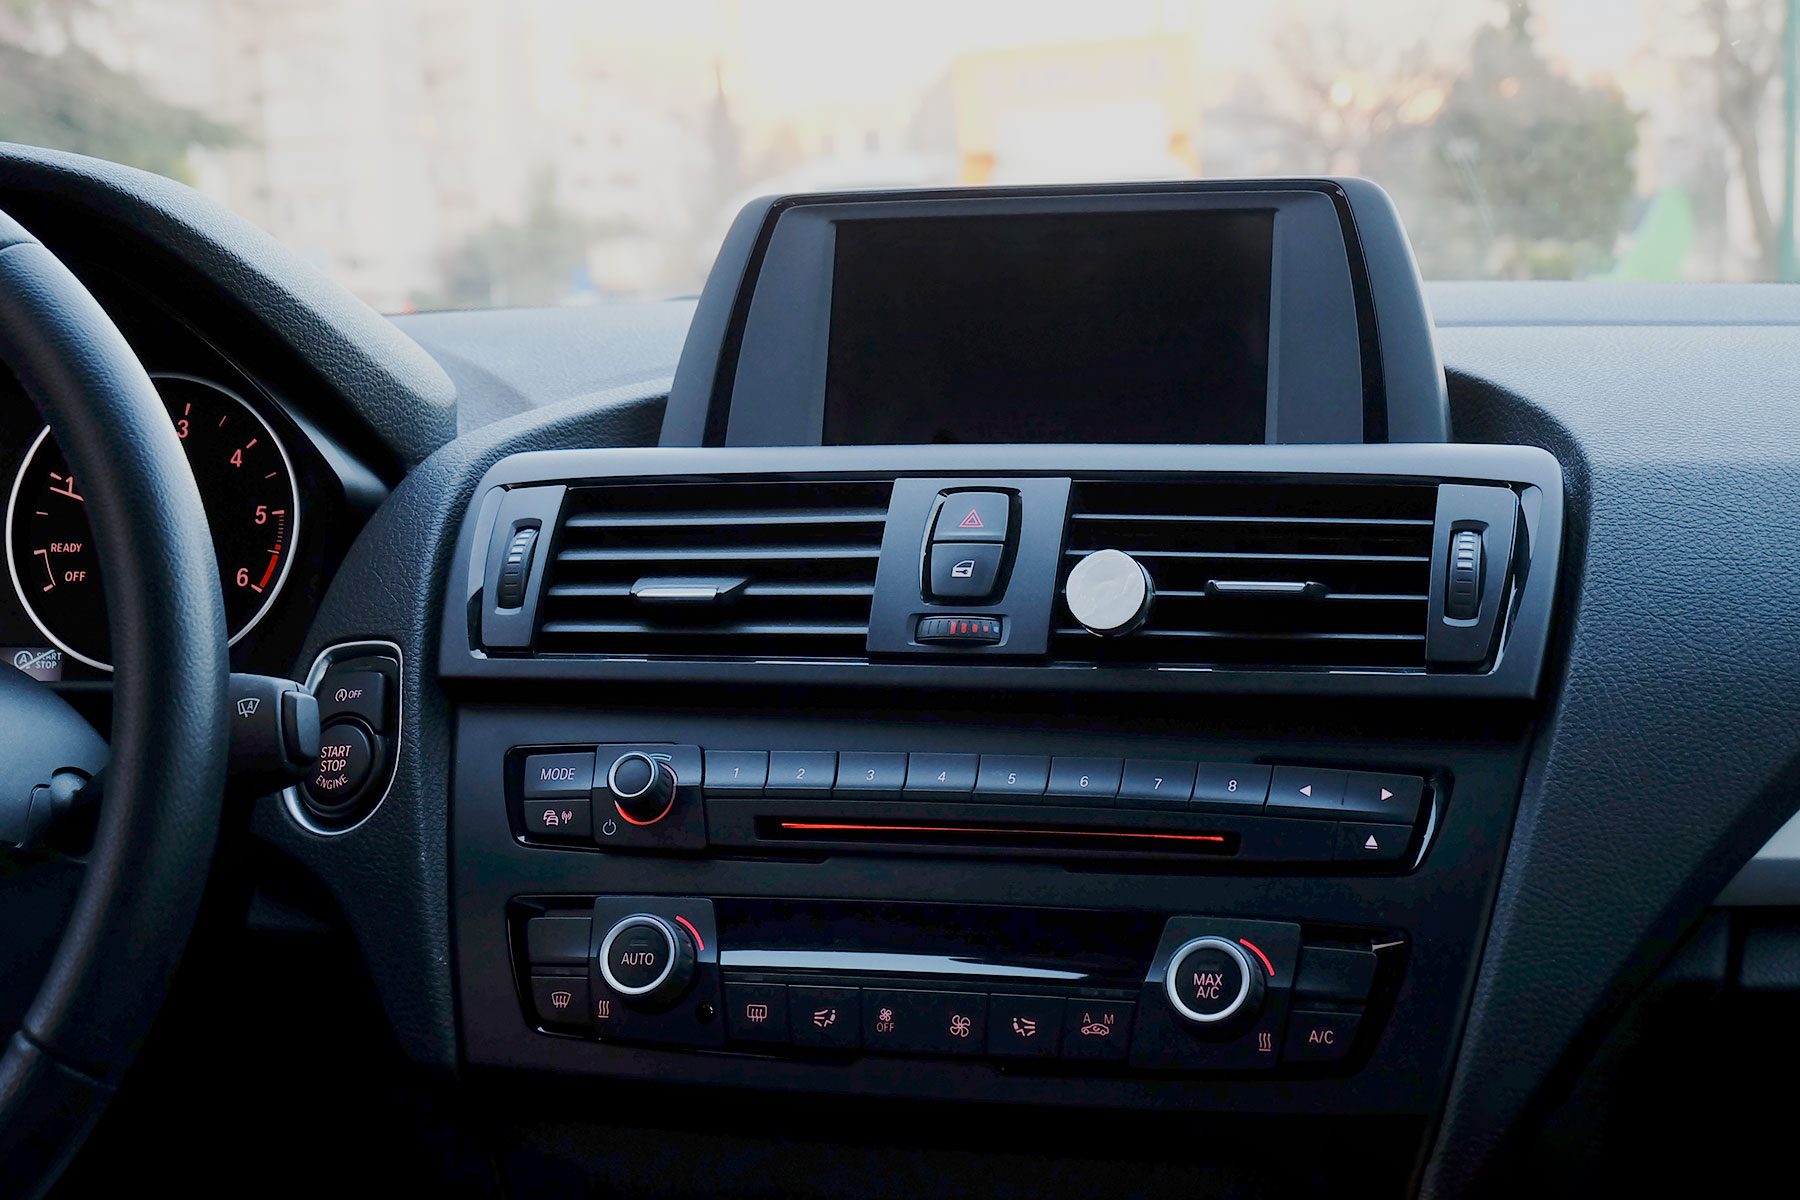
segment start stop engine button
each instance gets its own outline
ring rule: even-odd
[[[304,782],[308,798],[318,807],[328,809],[347,805],[359,794],[371,775],[375,759],[375,748],[369,736],[360,725],[345,721],[331,724],[322,731],[320,755]]]

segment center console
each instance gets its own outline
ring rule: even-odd
[[[1466,1008],[1525,763],[1549,641],[1562,534],[1562,474],[1541,450],[1446,443],[1441,385],[1409,257],[1386,200],[1366,184],[1329,182],[797,198],[755,205],[738,224],[702,299],[658,449],[531,452],[500,460],[479,484],[463,522],[437,668],[456,715],[451,829],[459,1023],[472,1066],[821,1094],[1088,1106],[1430,1117],[1439,1101]]]

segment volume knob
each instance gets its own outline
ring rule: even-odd
[[[613,763],[607,775],[606,784],[617,810],[624,819],[638,825],[652,825],[668,813],[675,797],[677,779],[669,763],[645,753],[633,751],[623,754]]]
[[[1122,636],[1137,630],[1147,618],[1154,594],[1150,576],[1141,563],[1130,555],[1115,549],[1103,549],[1086,555],[1071,571],[1065,585],[1065,598],[1071,614],[1088,631],[1100,636]]]

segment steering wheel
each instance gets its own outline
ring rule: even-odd
[[[52,691],[9,666],[0,666],[0,827],[52,799],[52,774],[105,765],[104,793],[93,845],[71,917],[34,1002],[0,1058],[0,1195],[36,1195],[53,1181],[94,1123],[149,1030],[192,930],[217,838],[227,758],[227,639],[217,569],[202,503],[175,431],[147,375],[119,331],[72,273],[18,224],[0,212],[0,358],[30,395],[81,482],[103,577],[115,663],[110,761],[98,733]]]

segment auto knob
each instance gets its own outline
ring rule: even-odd
[[[1116,549],[1103,549],[1091,553],[1080,560],[1071,571],[1065,585],[1065,598],[1071,614],[1088,631],[1100,636],[1114,637],[1129,634],[1142,626],[1149,613],[1154,594],[1152,582],[1146,569],[1132,556]]]
[[[693,981],[697,960],[694,938],[678,925],[653,914],[637,913],[618,919],[602,940],[598,964],[604,982],[631,1007],[648,1010],[666,1009],[681,999]]]
[[[1197,1029],[1222,1031],[1249,1023],[1261,1009],[1266,990],[1263,967],[1238,943],[1222,936],[1207,935],[1191,939],[1177,948],[1171,956],[1164,977],[1165,995],[1178,1018]]]
[[[607,775],[606,786],[621,817],[627,821],[639,825],[653,824],[667,814],[673,804],[677,783],[673,769],[667,761],[642,752],[633,751],[620,755],[613,763]]]

